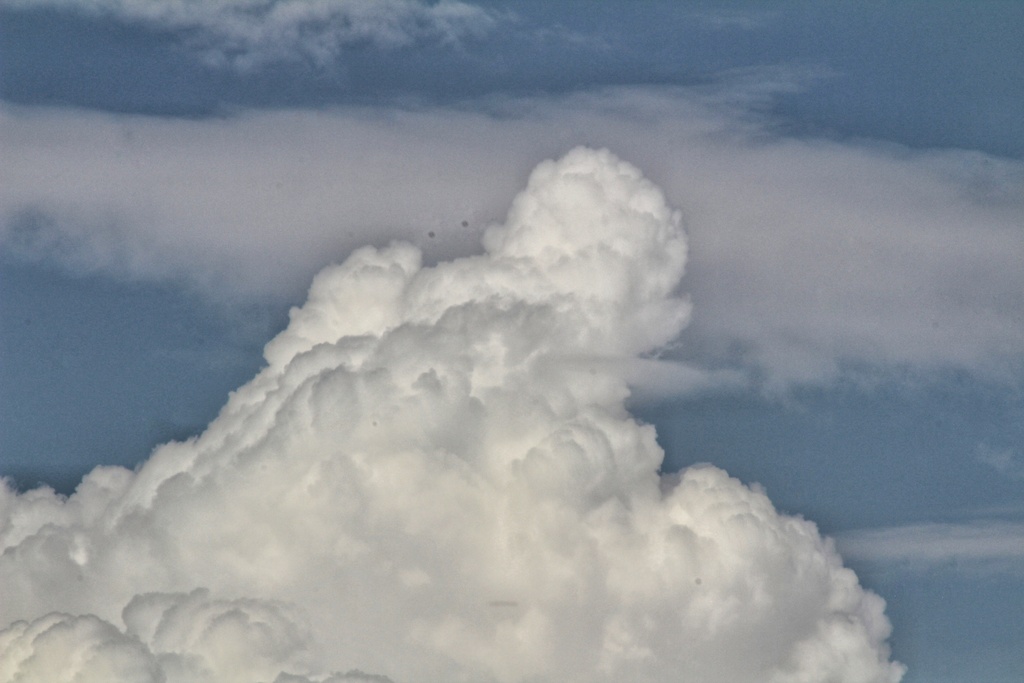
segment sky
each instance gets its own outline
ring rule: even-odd
[[[0,680],[264,681],[277,683],[644,680],[1006,683],[1024,680],[1024,82],[1024,4],[1013,2],[555,2],[0,0],[0,477]]]

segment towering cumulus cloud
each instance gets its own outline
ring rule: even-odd
[[[397,681],[402,683],[684,681],[735,683],[895,683],[903,667],[889,662],[882,600],[864,590],[812,523],[776,513],[767,497],[708,465],[661,478],[655,432],[626,413],[622,360],[653,351],[674,338],[688,320],[689,303],[677,293],[687,254],[679,215],[635,168],[604,151],[580,149],[537,167],[503,224],[486,231],[483,255],[423,267],[418,249],[406,244],[362,249],[315,277],[306,305],[293,311],[289,327],[266,346],[266,369],[236,392],[202,436],[160,447],[137,472],[100,467],[65,501],[44,490],[1,493],[0,525],[0,681],[256,682]]]

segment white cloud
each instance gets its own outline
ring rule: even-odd
[[[955,524],[941,523],[929,523],[843,533],[837,538],[839,547],[848,558],[923,569],[939,565],[955,564],[965,569],[975,570],[1024,571],[1024,523],[994,520],[981,520],[973,522]]]
[[[293,609],[270,602],[248,599],[224,600],[211,599],[207,590],[196,590],[189,594],[146,594],[135,596],[123,611],[124,630],[93,615],[75,616],[52,612],[28,622],[19,621],[0,632],[0,681],[35,682],[74,681],[82,683],[108,683],[112,681],[129,681],[133,683],[249,683],[260,680],[269,681],[290,670],[309,670],[309,632],[287,616]]]
[[[356,670],[404,681],[642,681],[896,683],[904,668],[890,662],[882,599],[864,590],[812,523],[777,513],[765,495],[706,465],[659,480],[662,455],[652,427],[635,422],[624,409],[623,364],[672,340],[689,318],[689,302],[676,292],[688,252],[679,214],[638,170],[610,154],[581,148],[537,167],[503,223],[485,232],[485,254],[423,267],[421,251],[408,244],[363,249],[315,277],[307,302],[266,348],[267,368],[232,395],[216,420],[197,439],[160,446],[135,474],[118,468],[98,468],[67,501],[45,491],[16,492],[0,485],[0,585],[0,681],[53,680],[54,668],[83,680],[270,681],[378,680]]]
[[[977,460],[991,467],[1004,476],[1016,479],[1024,479],[1024,457],[1018,452],[1010,448],[997,449],[985,444],[980,444],[975,451],[975,456]]]
[[[501,217],[502,201],[521,183],[534,160],[585,142],[606,146],[648,170],[684,214],[694,249],[687,284],[695,303],[695,317],[675,355],[699,367],[748,371],[773,386],[828,381],[845,368],[964,369],[1003,381],[1019,379],[1024,348],[1024,232],[1024,163],[962,151],[925,151],[771,137],[746,108],[767,95],[747,77],[739,90],[611,90],[556,99],[510,100],[454,110],[351,109],[250,113],[224,120],[187,121],[16,108],[2,110],[4,158],[16,160],[0,169],[0,242],[7,251],[141,277],[182,277],[219,296],[230,290],[262,297],[275,293],[295,297],[315,271],[361,244],[407,238],[423,248],[428,260],[472,253],[481,230]],[[775,73],[776,87],[792,87],[792,80]]]
[[[10,8],[30,9],[43,7],[112,16],[122,20],[143,22],[159,29],[181,31],[188,46],[214,65],[253,69],[271,62],[305,60],[322,67],[337,59],[342,49],[351,44],[369,43],[386,50],[424,42],[455,45],[468,38],[485,36],[498,22],[496,16],[475,6],[455,0],[428,3],[415,0],[184,0],[8,0],[5,4]]]
[[[131,681],[141,683],[160,683],[165,681],[155,657],[137,640],[124,634],[114,626],[94,616],[76,616],[52,613],[29,622],[19,621],[0,631],[0,680],[7,682],[79,681],[83,683],[100,683],[104,681]]]

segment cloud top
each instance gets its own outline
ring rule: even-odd
[[[883,600],[865,591],[811,522],[777,513],[766,496],[708,465],[660,478],[662,455],[652,427],[636,422],[623,408],[628,388],[616,360],[650,352],[674,338],[688,321],[689,303],[678,291],[688,252],[680,215],[636,168],[607,152],[581,148],[537,167],[503,223],[485,231],[485,253],[425,267],[419,250],[407,244],[363,248],[319,274],[286,330],[266,346],[267,368],[233,395],[216,420],[195,440],[161,446],[137,472],[100,467],[65,501],[42,489],[21,494],[0,487],[0,582],[6,589],[0,617],[0,681],[80,680],[321,682],[344,680],[550,682],[652,681],[896,683],[904,670],[889,659]]]

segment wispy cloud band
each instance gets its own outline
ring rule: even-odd
[[[358,44],[370,44],[382,49],[395,49],[419,43],[456,45],[463,40],[485,35],[495,27],[498,15],[458,0],[442,0],[433,4],[411,0],[226,0],[214,2],[179,0],[168,2],[157,0],[8,0],[4,6],[14,9],[50,8],[115,18],[127,22],[141,22],[157,30],[182,32],[182,42],[212,65],[251,69],[276,61],[306,60],[318,66],[324,66],[337,58],[343,47]]]
[[[913,568],[924,569],[938,565],[955,564],[967,569],[1011,569],[1016,572],[1024,572],[1024,522],[987,520],[962,523],[928,523],[850,532],[839,535],[837,541],[841,553],[848,559],[909,566]]]
[[[451,108],[410,111],[355,108],[251,113],[231,119],[188,121],[38,109],[1,109],[6,158],[16,161],[0,169],[0,247],[21,257],[143,278],[181,278],[215,295],[298,297],[313,273],[358,245],[404,238],[418,243],[431,259],[467,254],[480,231],[500,216],[501,198],[511,193],[537,158],[590,140],[646,167],[684,214],[694,253],[684,287],[692,296],[696,313],[679,352],[687,362],[752,371],[772,387],[833,380],[845,367],[967,370],[996,381],[1018,381],[1024,361],[1024,233],[1024,163],[951,149],[924,152],[771,136],[751,119],[743,95],[720,90],[624,89]]]

